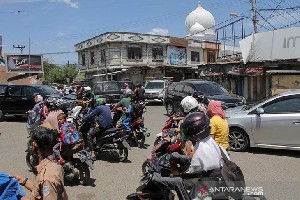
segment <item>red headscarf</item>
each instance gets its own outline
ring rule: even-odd
[[[218,101],[213,100],[209,102],[208,109],[208,113],[210,116],[211,117],[212,117],[216,115],[220,116],[221,118],[225,119],[225,114],[222,107],[221,103]]]

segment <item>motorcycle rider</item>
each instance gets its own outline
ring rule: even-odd
[[[135,97],[136,95],[136,100],[137,102],[142,101],[144,101],[144,98],[145,90],[140,83],[137,83],[136,88],[134,91]]]
[[[118,122],[124,122],[124,120],[129,121],[129,117],[128,114],[129,110],[127,109],[130,109],[131,105],[132,96],[134,95],[133,91],[131,89],[131,93],[129,90],[122,99],[114,106],[112,110],[113,112],[120,108],[122,112],[120,115],[121,116],[114,116],[114,123],[113,125],[117,127]]]
[[[62,167],[55,161],[53,153],[53,147],[57,142],[57,131],[52,129],[47,128],[42,126],[39,126],[33,130],[32,137],[33,140],[32,143],[33,152],[37,155],[38,159],[37,174],[34,182],[33,182],[22,176],[14,174],[9,176],[16,178],[22,186],[23,186],[32,192],[30,197],[23,197],[22,200],[39,200],[37,199],[46,200],[68,200],[68,196],[64,187],[64,172]]]
[[[57,116],[62,113],[64,113],[60,108],[60,104],[58,102],[54,101],[50,101],[46,100],[45,103],[46,105],[49,110],[49,112],[46,118],[43,123],[49,123],[52,127],[58,131],[59,131],[59,128],[57,120]]]
[[[31,112],[29,112],[29,119],[28,123],[29,127],[28,127],[30,132],[32,130],[36,127],[40,125],[41,125],[42,121],[46,115],[45,110],[46,110],[45,107],[44,103],[43,98],[41,95],[37,95],[34,97],[35,103],[36,103]]]
[[[195,154],[192,156],[181,155],[176,152],[171,154],[171,158],[180,160],[184,162],[190,162],[190,166],[184,175],[187,174],[201,174],[201,180],[204,180],[206,185],[203,184],[202,186],[213,186],[211,184],[217,183],[216,179],[216,175],[220,175],[218,170],[220,167],[220,161],[222,157],[221,149],[229,160],[229,157],[225,149],[221,148],[210,135],[210,123],[208,117],[202,112],[195,112],[187,115],[182,124],[183,129],[183,133],[182,138],[188,139],[194,143]],[[152,181],[156,184],[161,185],[170,189],[175,189],[180,200],[188,200],[192,198],[187,192],[182,178],[178,177],[163,177],[158,173],[154,172],[152,177]],[[201,187],[201,192],[196,194],[200,199],[204,199],[208,197],[207,199],[211,199],[209,191],[205,190],[210,188]],[[197,186],[201,186],[201,181],[197,181]],[[198,187],[191,191],[193,192],[197,192]]]
[[[198,102],[198,110],[202,112],[207,113],[207,107],[209,102],[207,98],[202,92],[198,91],[194,92],[192,95]]]
[[[91,153],[93,158],[96,158],[93,142],[94,137],[95,137],[99,135],[100,137],[100,141],[103,136],[103,132],[108,129],[113,127],[113,121],[111,116],[111,112],[109,106],[105,105],[106,103],[106,98],[96,97],[95,96],[94,103],[95,107],[88,115],[84,117],[83,122],[87,123],[94,119],[94,117],[98,117],[97,125],[96,126],[91,128],[87,134],[87,145]],[[97,146],[101,146],[101,144],[97,144]]]
[[[224,111],[220,102],[219,101],[211,100],[208,106],[208,115],[210,119],[211,127],[211,135],[214,140],[218,143],[225,149],[229,150],[230,146],[229,145],[229,128],[228,124]]]

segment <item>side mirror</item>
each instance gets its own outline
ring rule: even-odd
[[[259,114],[264,114],[264,109],[262,108],[257,108],[256,110],[256,114],[261,115]]]

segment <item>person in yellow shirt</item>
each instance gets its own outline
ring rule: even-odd
[[[221,103],[219,101],[211,100],[208,106],[208,111],[207,113],[210,119],[211,129],[211,137],[220,145],[224,148],[224,149],[229,150],[229,128],[228,123],[226,119],[225,114],[222,107]]]

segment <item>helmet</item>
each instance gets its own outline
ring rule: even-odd
[[[61,105],[60,104],[59,100],[49,97],[45,102],[46,105],[49,110],[50,111],[59,110]]]
[[[41,95],[37,95],[34,97],[35,103],[38,103],[43,101],[43,97]]]
[[[131,97],[135,94],[134,93],[131,89],[125,89],[124,93],[124,97],[128,97],[126,98]]]
[[[194,142],[198,140],[204,139],[206,137],[210,135],[210,122],[207,116],[202,112],[195,112],[187,115],[183,121],[182,125],[181,125],[183,129],[183,138],[188,139]]]
[[[181,102],[180,105],[182,108],[184,113],[188,113],[192,111],[194,109],[198,108],[198,102],[195,98],[191,96],[189,96],[185,97]]]
[[[103,105],[106,104],[106,98],[105,97],[95,96],[94,101],[95,106]]]

